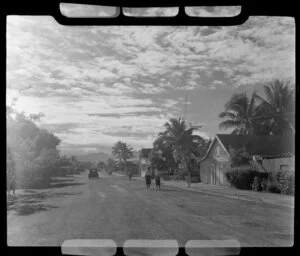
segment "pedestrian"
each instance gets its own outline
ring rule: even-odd
[[[129,174],[128,175],[130,181],[132,178],[133,173],[132,169],[129,169]]]
[[[149,190],[151,183],[151,173],[150,168],[149,166],[145,174],[146,188],[148,190]]]
[[[160,182],[160,173],[158,169],[156,167],[155,172],[155,178],[156,190],[161,189]]]

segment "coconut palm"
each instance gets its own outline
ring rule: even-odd
[[[294,134],[295,132],[294,126],[295,118],[295,99],[294,90],[290,86],[289,82],[281,81],[278,79],[268,85],[264,85],[265,99],[257,94],[256,97],[260,103],[260,107],[262,111],[262,118],[259,118],[260,122],[263,122],[268,124],[271,130],[271,134],[278,135]]]
[[[196,128],[188,128],[186,122],[181,118],[178,119],[172,118],[165,124],[165,131],[159,134],[160,138],[168,145],[172,146],[174,157],[176,159],[186,166],[188,173],[188,185],[190,188],[191,168],[191,155],[196,148],[199,143],[205,141],[201,137],[197,135],[192,135]]]
[[[120,166],[123,165],[123,172],[125,172],[126,174],[127,166],[127,160],[133,157],[133,148],[129,145],[126,143],[119,141],[114,145],[114,146],[112,149],[112,154],[116,157],[118,161]]]
[[[232,95],[231,99],[225,104],[225,111],[221,112],[219,115],[220,118],[228,118],[224,121],[219,124],[220,129],[225,129],[234,128],[231,134],[240,135],[251,135],[264,132],[260,128],[256,118],[258,114],[260,109],[258,109],[256,103],[255,104],[256,93],[254,92],[249,100],[248,96],[244,93],[240,93]]]
[[[121,162],[122,158],[122,152],[121,154],[122,149],[121,151],[122,147],[122,143],[123,142],[119,141],[112,147],[112,154],[118,162]]]

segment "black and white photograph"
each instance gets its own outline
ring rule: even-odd
[[[97,240],[106,241],[109,246],[124,247],[125,255],[149,255],[126,253],[126,247],[143,247],[143,242],[164,247],[202,247],[204,242],[228,241],[239,247],[292,247],[294,242],[295,144],[295,18],[282,16],[251,16],[241,25],[225,26],[67,26],[60,24],[52,16],[8,15],[6,21],[6,151],[7,246],[59,247],[69,242],[75,247],[88,240],[92,248]],[[67,17],[102,17],[114,15],[113,7],[60,4],[61,13]],[[233,17],[241,11],[237,6],[209,7],[185,7],[186,14],[192,17]],[[124,8],[123,13],[129,16],[175,16],[179,9],[175,7],[153,8]]]

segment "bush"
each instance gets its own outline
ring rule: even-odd
[[[255,176],[259,176],[261,174],[260,173],[251,169],[240,168],[237,168],[227,171],[226,174],[225,174],[228,181],[231,185],[239,189],[246,189],[251,190],[254,179]]]
[[[263,190],[262,186],[261,182],[262,184],[262,178],[259,177],[259,176],[255,176],[253,181],[252,186],[251,185],[253,191],[261,191]]]
[[[251,185],[252,190],[255,191],[266,191],[268,183],[268,173],[264,173],[258,172],[256,176],[254,177],[253,182]]]
[[[229,150],[231,161],[232,168],[233,167],[238,167],[242,165],[246,165],[250,163],[249,162],[251,158],[250,154],[246,151],[246,149],[245,144],[242,148],[236,149],[233,148],[229,146]]]
[[[267,192],[276,193],[281,193],[281,191],[279,187],[279,184],[275,181],[270,181],[272,182],[268,182],[267,185]]]
[[[263,177],[264,173],[262,173],[260,177],[255,177],[253,181],[252,188],[252,190],[257,191],[264,191],[273,193],[290,194],[294,194],[294,173],[286,171],[279,171],[281,172],[271,173],[268,181],[267,177]]]
[[[267,177],[266,179],[262,179],[261,181],[261,185],[262,191],[268,191],[267,188],[268,190],[268,185],[269,183]]]
[[[285,194],[294,194],[294,185],[295,179],[294,174],[293,172],[285,171],[280,171],[275,174],[276,178],[277,186],[280,191],[280,193]]]

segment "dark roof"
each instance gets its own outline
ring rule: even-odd
[[[265,136],[243,135],[219,134],[216,135],[226,149],[229,150],[229,146],[235,149],[241,148],[245,146],[247,152],[251,155],[269,156],[272,157],[279,156],[283,154],[290,153],[294,154],[295,148],[295,137],[291,136]]]
[[[143,148],[145,149],[141,149],[140,154],[140,158],[148,158],[149,153],[153,150],[150,148]]]

